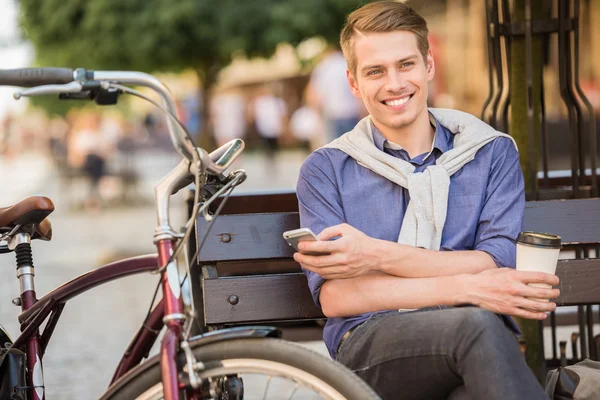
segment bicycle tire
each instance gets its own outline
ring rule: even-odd
[[[272,362],[280,366],[282,370],[289,365],[291,372],[295,369],[303,372],[330,387],[346,399],[351,400],[357,400],[380,399],[373,389],[355,374],[344,366],[322,355],[295,343],[273,338],[246,338],[228,340],[205,345],[197,345],[191,344],[196,360],[204,363],[217,362],[221,365],[228,365],[239,360]],[[158,388],[162,391],[160,364],[159,357],[155,356],[130,371],[111,386],[100,400],[130,400],[138,398]],[[178,362],[182,371],[184,363],[184,356],[180,354]],[[207,371],[211,369],[218,370],[219,367],[207,366]],[[290,375],[289,379],[298,378]],[[211,371],[204,373],[210,375]]]

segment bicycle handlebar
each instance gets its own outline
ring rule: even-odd
[[[162,105],[173,115],[177,113],[175,103],[168,88],[154,76],[143,72],[121,71],[91,71],[80,68],[75,70],[64,68],[23,68],[10,70],[0,70],[0,85],[6,85],[28,87],[33,89],[27,89],[15,94],[16,100],[22,96],[31,96],[66,93],[81,93],[89,88],[90,84],[97,87],[101,81],[114,82],[129,85],[146,86],[153,90],[160,96]],[[190,161],[194,160],[195,145],[180,132],[177,123],[167,117],[167,126],[175,149],[185,158]],[[81,87],[77,87],[78,83]]]
[[[176,115],[176,108],[170,92],[158,79],[151,75],[142,72],[122,71],[93,71],[81,69],[76,70],[65,68],[23,68],[8,70],[0,70],[0,85],[20,86],[31,88],[15,93],[15,99],[25,96],[35,96],[53,94],[78,93],[89,89],[90,85],[98,87],[100,82],[117,82],[121,84],[145,86],[154,90],[161,98],[162,106],[169,111],[172,115]],[[223,172],[240,153],[244,147],[243,141],[239,140],[231,142],[211,153],[209,158],[204,160],[207,172],[218,175]],[[194,159],[193,155],[196,151],[194,144],[180,131],[175,121],[171,118],[167,118],[167,126],[175,149],[190,162]]]
[[[157,205],[158,226],[154,236],[156,240],[166,238],[173,239],[172,229],[169,222],[169,199],[171,195],[189,183],[190,174],[194,175],[199,172],[198,168],[214,176],[219,176],[228,168],[244,149],[244,142],[239,139],[233,140],[209,154],[204,150],[196,147],[190,138],[186,135],[172,116],[176,116],[177,112],[174,100],[168,88],[154,76],[143,72],[123,71],[91,71],[83,69],[74,70],[61,68],[24,68],[12,70],[0,70],[0,85],[22,86],[29,87],[14,94],[15,99],[26,96],[33,96],[53,94],[75,94],[98,90],[107,90],[103,83],[107,82],[111,84],[144,86],[150,88],[160,96],[162,107],[169,115],[167,119],[167,125],[171,140],[175,148],[185,159],[160,182],[155,189],[155,194]],[[201,160],[199,164],[191,163],[197,159]]]
[[[72,82],[74,79],[74,70],[67,68],[19,68],[21,69],[0,70],[0,85],[27,87],[31,87],[43,85],[60,84],[64,84]]]

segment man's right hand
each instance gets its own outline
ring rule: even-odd
[[[464,287],[460,289],[460,293],[457,298],[456,305],[463,304],[471,304],[501,314],[531,319],[541,320],[547,317],[547,313],[555,310],[556,306],[554,302],[537,301],[532,299],[556,299],[560,294],[559,289],[548,289],[528,286],[527,283],[542,283],[555,286],[559,283],[559,278],[555,275],[539,272],[527,272],[506,268],[488,269],[475,275],[464,275]]]

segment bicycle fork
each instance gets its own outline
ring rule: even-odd
[[[23,312],[33,306],[37,301],[34,282],[35,275],[31,247],[31,239],[29,234],[25,233],[18,233],[9,241],[9,248],[15,251],[17,267],[17,275],[20,285],[20,297],[13,300],[14,305],[20,305]],[[39,338],[39,330],[36,330],[27,344],[27,380],[31,386],[29,387],[31,400],[45,400],[45,392],[42,362],[42,355]],[[25,328],[22,323],[21,332]]]

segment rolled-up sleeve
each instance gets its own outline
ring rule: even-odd
[[[325,228],[345,222],[342,205],[338,189],[335,183],[335,171],[327,155],[321,153],[322,149],[311,154],[304,163],[301,168],[297,185],[297,194],[299,205],[300,225],[305,228],[309,228],[317,235]],[[315,303],[320,307],[319,297],[321,288],[326,279],[317,274],[303,269],[307,279]]]
[[[474,249],[487,252],[499,267],[516,268],[516,248],[515,241],[519,233],[523,228],[523,222],[525,202],[523,173],[519,161],[519,155],[511,140],[506,138],[498,138],[493,143],[493,153],[494,159],[491,165],[485,200],[478,224]]]

